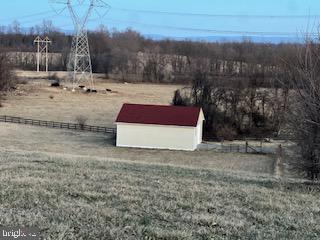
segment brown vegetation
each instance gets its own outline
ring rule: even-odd
[[[6,53],[0,51],[0,92],[2,91],[6,91],[8,90],[15,85],[15,81],[14,76],[12,71],[12,67],[10,63],[6,54]]]
[[[221,80],[230,81],[240,81],[247,80],[250,75],[259,73],[257,81],[265,86],[269,86],[269,80],[274,74],[274,70],[279,62],[280,56],[285,55],[292,55],[295,45],[291,44],[257,44],[246,40],[242,42],[226,43],[210,43],[186,41],[176,41],[172,40],[156,41],[147,39],[138,33],[129,29],[123,32],[113,31],[111,32],[102,27],[89,33],[93,72],[104,73],[109,77],[116,78],[123,81],[134,81],[178,83],[188,83],[200,65],[207,72],[212,75],[219,75]],[[68,35],[59,31],[49,22],[44,22],[43,26],[37,26],[28,33],[21,33],[18,27],[12,27],[10,31],[6,31],[0,32],[0,44],[9,51],[30,52],[34,52],[33,40],[37,35],[46,34],[53,42],[49,51],[60,54],[60,60],[55,60],[50,68],[53,70],[66,70],[72,38]],[[34,69],[36,57],[32,56],[28,61],[24,59],[17,63],[20,68],[30,70]]]
[[[257,77],[254,75],[250,77],[248,82],[237,82],[229,83],[221,81],[219,77],[211,75],[203,70],[198,70],[194,76],[191,87],[176,91],[173,100],[173,104],[178,105],[193,105],[202,107],[206,117],[205,126],[205,135],[207,139],[224,139],[232,140],[238,136],[265,137],[269,137],[278,132],[284,120],[283,116],[286,110],[288,98],[288,92],[284,91],[264,89],[257,82]]]
[[[79,123],[80,128],[83,129],[84,129],[84,127],[87,121],[88,121],[88,117],[87,117],[83,115],[78,115],[80,116],[77,116],[75,120],[78,125]]]
[[[3,104],[1,103],[3,96],[3,94],[4,92],[9,90],[15,86],[16,82],[16,80],[12,71],[12,67],[5,52],[3,52],[0,48],[0,107],[3,107]]]
[[[320,47],[318,42],[313,42],[308,40],[304,46],[296,49],[296,58],[285,59],[284,63],[283,72],[281,76],[285,88],[288,88],[288,86],[294,90],[292,96],[293,101],[289,106],[287,121],[291,128],[291,130],[297,140],[300,152],[298,159],[294,163],[298,170],[305,174],[312,179],[320,179],[320,77],[320,54],[319,56]]]

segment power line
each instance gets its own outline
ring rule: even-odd
[[[112,9],[114,10],[126,12],[146,13],[149,14],[165,15],[184,16],[202,17],[219,18],[274,18],[293,19],[293,18],[300,19],[319,18],[320,16],[320,15],[259,15],[239,14],[217,14],[197,13],[176,12],[161,11],[147,10],[132,9],[122,8],[117,8],[113,7]]]
[[[39,16],[44,16],[48,14],[55,14],[47,17],[48,18],[52,18],[61,16],[59,12],[58,14],[57,12],[65,10],[67,8],[63,7],[65,8],[59,8],[54,11],[52,8],[52,10],[40,12],[32,14],[21,16],[17,17],[19,18],[14,17],[10,18],[6,18],[0,19],[0,22],[5,22],[17,20],[20,24],[20,21],[18,20],[31,18]],[[26,22],[22,22],[24,23],[28,23],[34,21],[39,21],[37,20],[36,20],[33,19]],[[77,8],[81,6],[82,5],[78,4],[73,7],[76,8]],[[40,20],[44,20],[43,18]]]
[[[37,16],[48,15],[46,14],[51,14],[54,12],[51,10],[49,11],[40,12],[28,15],[20,16],[19,16],[18,20],[23,19],[32,18]],[[8,18],[6,19],[0,19],[0,21],[6,22],[11,21],[17,20],[17,18]]]
[[[150,28],[169,29],[181,31],[200,32],[205,33],[226,34],[230,35],[234,34],[235,35],[245,35],[268,36],[296,36],[299,34],[296,32],[279,32],[269,31],[271,32],[265,31],[251,31],[229,30],[223,30],[215,29],[199,28],[181,27],[177,26],[161,25],[151,24],[142,22],[121,20],[109,18],[105,20],[108,20],[114,22],[129,24],[134,25],[138,25]],[[222,17],[260,17],[264,18],[265,17],[284,17],[282,18],[297,17],[301,18],[308,17],[302,15],[282,16],[278,15],[270,16],[264,15],[266,16],[258,15],[216,15],[208,14],[186,13],[163,12],[155,11],[138,10],[130,9],[120,9],[127,11],[135,11],[152,13],[167,14],[172,14],[190,15],[199,16]],[[55,13],[55,15],[49,16],[41,19],[25,21],[20,24],[25,24],[32,23],[43,20],[49,20],[62,16]],[[18,20],[32,17],[36,16],[45,15],[49,13],[53,13],[53,11],[44,11],[46,12],[41,12],[29,15],[21,16]],[[62,26],[57,26],[57,28],[61,28],[70,26],[69,24]],[[309,33],[309,35],[318,35],[318,33]],[[121,8],[111,8],[118,10]],[[320,17],[315,15],[311,17]],[[94,22],[93,18],[90,22]],[[63,8],[60,9],[63,10]]]
[[[147,27],[156,28],[168,29],[184,31],[199,32],[203,32],[219,34],[226,34],[231,35],[229,34],[244,35],[249,35],[268,36],[296,36],[299,34],[292,32],[277,32],[257,31],[246,31],[226,30],[208,29],[194,28],[184,27],[180,27],[164,25],[156,25],[133,21],[127,21],[109,18],[105,20],[107,20],[115,22],[124,23],[128,23],[136,25],[139,25]],[[309,33],[309,35],[317,35],[317,33]]]
[[[139,25],[144,27],[151,28],[164,29],[168,29],[180,31],[196,32],[207,33],[217,34],[236,35],[249,36],[247,35],[260,36],[286,36],[290,37],[294,36],[298,36],[299,34],[298,32],[279,32],[257,31],[250,31],[242,30],[244,31],[236,30],[222,30],[218,29],[198,28],[183,27],[175,26],[161,25],[151,24],[140,22],[134,21],[118,20],[120,19],[107,18],[106,20],[113,22],[122,23],[131,25],[130,27]],[[56,28],[61,29],[72,26],[71,24],[64,24],[66,25],[55,26]],[[301,36],[302,35],[316,36],[319,34],[317,33],[300,33]],[[48,18],[46,19],[48,20],[52,20],[49,18],[56,18],[60,16],[53,16]],[[89,20],[91,23],[97,21],[95,20]],[[22,23],[26,25],[26,22]],[[42,20],[44,19],[40,19],[38,20]]]
[[[111,9],[116,11],[133,12],[151,14],[164,15],[185,16],[203,17],[218,18],[271,18],[294,19],[292,18],[301,19],[320,18],[320,15],[259,15],[237,14],[218,14],[196,13],[174,12],[148,10],[132,9],[122,8],[112,7]],[[51,10],[49,11],[45,11],[27,15],[21,16],[20,15],[19,19],[33,18],[32,17],[44,15],[49,14],[55,12]],[[0,21],[6,21],[4,22],[10,21],[17,20],[17,18],[12,18],[0,19]],[[66,8],[61,8],[56,10],[57,11],[61,11],[65,9]],[[75,7],[83,6],[87,6],[85,5],[76,5]]]

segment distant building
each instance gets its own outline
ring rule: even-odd
[[[202,136],[204,116],[202,109],[197,107],[164,106],[154,105],[124,104],[116,120],[117,130],[117,134],[116,145],[119,147],[127,147],[144,148],[159,149],[182,150],[194,151],[202,141]]]

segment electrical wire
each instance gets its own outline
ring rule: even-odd
[[[38,16],[47,15],[47,14],[51,14],[54,12],[51,10],[49,11],[40,12],[28,15],[21,16],[20,15],[18,19],[13,17],[13,18],[0,19],[1,22],[6,22],[11,21],[24,19],[31,18]]]
[[[147,14],[168,15],[181,16],[204,17],[217,18],[273,18],[294,19],[302,19],[315,18],[319,18],[320,16],[320,15],[258,15],[238,14],[217,14],[197,13],[173,12],[164,11],[144,10],[135,9],[119,8],[113,7],[112,10],[120,11],[125,12],[146,13]]]
[[[182,27],[174,26],[149,24],[140,22],[132,21],[127,21],[109,18],[105,19],[107,20],[120,23],[127,23],[135,25],[139,25],[147,27],[156,28],[169,29],[183,31],[210,33],[228,34],[228,35],[232,34],[239,35],[249,35],[268,36],[297,36],[297,33],[291,32],[277,32],[257,31],[248,31],[228,30],[207,29],[198,28]],[[310,33],[307,35],[317,35],[317,33]]]
[[[222,34],[231,35],[243,35],[266,36],[297,36],[297,32],[282,32],[254,31],[226,30],[201,28],[186,27],[163,25],[151,24],[143,22],[131,21],[109,18],[105,18],[105,20],[118,23],[129,24],[131,28],[133,26],[137,26],[137,25],[149,28],[168,29],[176,30],[181,31],[198,32],[207,33]],[[138,10],[134,9],[112,8],[112,10],[134,11],[135,12],[163,14],[174,15],[192,16],[215,17],[229,17],[240,18],[244,17],[267,18],[305,18],[311,16],[297,15],[286,16],[284,15],[223,15],[205,14],[189,13],[167,12],[156,11]],[[27,21],[22,22],[21,24],[25,25],[27,24],[45,20],[49,20],[54,19],[60,17],[67,17],[57,14],[38,19],[34,19]],[[53,12],[53,10],[22,16],[17,20],[31,18],[37,16],[43,16]],[[59,29],[66,27],[71,26],[70,24],[62,26],[58,26]],[[318,35],[318,33],[308,33],[309,36]],[[94,22],[97,20],[90,20],[90,22]],[[311,17],[320,17],[315,15]],[[63,8],[60,9],[63,10]]]

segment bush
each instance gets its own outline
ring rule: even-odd
[[[18,84],[20,84],[24,85],[28,84],[28,80],[25,78],[21,78],[23,79],[19,79]]]
[[[88,119],[86,116],[80,115],[78,116],[77,116],[75,120],[76,120],[77,123],[83,131],[84,128],[84,124],[85,125]]]
[[[236,130],[234,128],[227,126],[226,126],[219,128],[217,131],[217,136],[218,140],[222,141],[227,140],[227,141],[231,141],[235,140],[235,139],[237,136],[238,135]]]
[[[16,80],[12,71],[12,66],[9,62],[9,60],[6,54],[4,53],[0,53],[0,91],[6,91],[15,86],[16,82]]]
[[[181,94],[180,90],[177,90],[174,92],[174,96],[172,102],[174,106],[186,106],[187,104],[186,100],[181,96]]]

